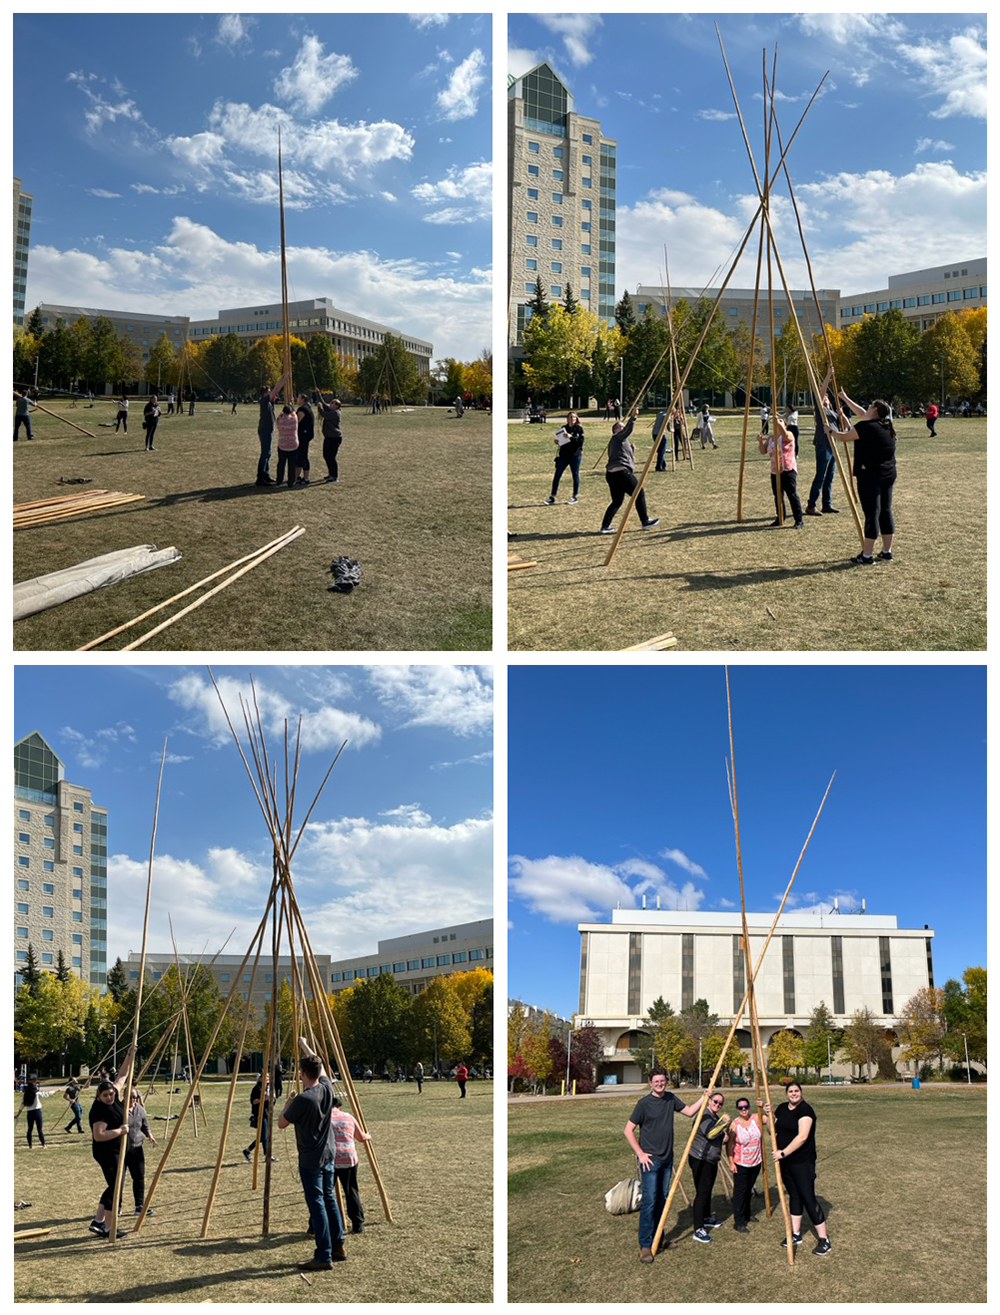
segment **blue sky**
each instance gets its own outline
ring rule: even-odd
[[[932,927],[936,985],[986,961],[986,683],[984,666],[793,666],[774,664],[730,668],[742,858],[747,911],[775,912],[832,773],[837,775],[785,908],[800,911],[828,908],[838,895],[842,913],[866,905],[869,914],[896,914],[899,927]],[[609,922],[612,907],[641,907],[642,894],[661,897],[661,907],[717,912],[739,907],[733,827],[724,768],[729,752],[724,668],[671,666],[511,666],[509,676],[509,994],[568,1018],[578,1005],[579,921]]]
[[[574,94],[577,111],[601,119],[603,133],[618,140],[617,296],[640,283],[662,285],[665,243],[672,285],[718,286],[754,214],[757,197],[715,30],[718,24],[759,174],[763,167],[762,55],[766,50],[768,78],[777,44],[778,123],[785,143],[826,70],[831,71],[787,157],[817,286],[849,293],[880,289],[889,275],[986,255],[986,14],[642,14],[510,15],[508,70],[516,76],[546,58]],[[779,250],[792,288],[808,287],[806,270],[787,188],[772,203]],[[755,235],[732,286],[753,287],[757,245]]]
[[[293,728],[303,716],[303,748],[296,815],[300,821],[344,738],[348,743],[317,806],[293,866],[293,878],[315,951],[338,957],[375,952],[378,939],[493,916],[493,783],[492,668],[384,665],[375,667],[264,666],[252,670],[272,759],[279,756],[285,717]],[[271,842],[205,667],[24,665],[15,669],[15,740],[37,729],[64,762],[67,780],[90,788],[95,802],[109,809],[108,963],[140,949],[150,837],[163,738],[168,740],[157,835],[149,948],[170,952],[169,913],[181,952],[214,954],[235,928],[227,952],[243,952],[263,911],[271,879]],[[241,725],[238,695],[250,689],[248,668],[216,667],[215,674],[235,724]]]
[[[339,306],[433,341],[435,357],[476,358],[491,336],[491,18],[489,14],[144,15],[59,13],[14,15],[14,172],[34,197],[26,307],[42,301],[206,318],[222,308],[280,300],[276,159],[277,128],[282,130],[290,298],[328,296]]]

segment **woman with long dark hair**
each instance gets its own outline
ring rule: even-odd
[[[762,1123],[766,1123],[766,1116],[751,1113],[749,1098],[741,1094],[737,1098],[737,1113],[727,1129],[727,1152],[731,1171],[733,1175],[733,1218],[735,1231],[742,1233],[750,1232],[747,1226],[751,1219],[751,1203],[754,1184],[760,1172],[762,1161]]]
[[[880,534],[883,544],[877,560],[888,562],[893,561],[892,548],[894,521],[892,510],[892,495],[897,472],[895,459],[896,435],[891,416],[891,408],[885,400],[877,399],[865,409],[852,401],[841,388],[840,396],[845,403],[860,419],[853,429],[832,432],[830,437],[855,442],[854,470],[860,502],[865,515],[864,545],[861,553],[850,560],[853,564],[865,566],[875,564],[874,547]]]
[[[545,500],[545,505],[554,505],[561,476],[566,469],[570,469],[573,482],[573,494],[568,503],[574,504],[578,501],[580,482],[580,470],[584,440],[584,431],[576,412],[571,411],[567,416],[565,425],[558,431],[554,440],[557,445],[555,460],[555,469],[550,494]]]
[[[92,1153],[105,1178],[106,1188],[100,1198],[90,1229],[95,1235],[106,1238],[110,1236],[108,1218],[115,1209],[114,1190],[120,1154],[123,1146],[127,1146],[128,1126],[121,1093],[127,1082],[132,1063],[131,1047],[115,1081],[105,1078],[98,1083],[95,1100],[89,1114],[89,1122],[92,1134]]]
[[[802,1241],[802,1216],[805,1211],[816,1229],[818,1243],[812,1254],[823,1256],[831,1252],[824,1213],[815,1195],[816,1155],[816,1111],[804,1101],[800,1083],[792,1081],[786,1087],[786,1099],[774,1112],[775,1139],[777,1144],[776,1160],[788,1197],[793,1235],[792,1244],[797,1247]],[[764,1111],[770,1115],[770,1105],[764,1105]]]

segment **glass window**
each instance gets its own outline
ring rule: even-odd
[[[528,141],[528,149],[530,152],[537,153],[540,151],[540,145],[538,142]]]
[[[879,313],[885,313],[889,308],[888,302],[878,302],[877,307]]]
[[[24,891],[28,891],[30,886],[29,880],[25,879],[18,879],[18,889]]]
[[[528,165],[528,171],[529,175],[538,176],[539,174],[539,166],[535,165]]]
[[[918,296],[917,301],[917,306],[925,306],[930,304],[930,295],[921,295],[923,296]]]
[[[588,200],[581,200],[581,208],[586,209],[592,209],[592,202]]]
[[[450,966],[451,956],[446,954],[437,956],[437,966]]]
[[[17,951],[16,956],[18,962],[26,962],[28,958],[27,951]]]
[[[421,968],[428,968],[436,966],[434,957],[429,957],[421,959]]]
[[[30,834],[26,833],[19,833],[19,842],[26,844],[30,843]]]
[[[980,285],[979,291],[980,297],[985,298],[987,297],[987,289],[986,285]]]
[[[29,912],[29,907],[28,903],[18,903],[17,908],[17,912],[26,916]]]
[[[469,956],[470,960],[479,960],[483,958],[483,952],[477,949],[469,952]]]
[[[23,810],[19,810],[19,819],[21,820],[30,821],[31,815],[30,811],[21,809]]]
[[[51,941],[54,937],[54,933],[52,929],[45,929],[42,933],[42,939],[45,941]]]
[[[902,301],[898,299],[893,299],[895,300],[891,300],[889,304],[892,309],[902,309]]]
[[[553,147],[553,154],[555,158],[562,158],[564,154],[564,149],[561,147]]]
[[[593,145],[593,139],[592,135],[588,134],[582,134],[582,141],[584,144]]]
[[[563,195],[560,193],[552,193],[552,201],[556,204],[562,204],[563,199]]]
[[[583,244],[581,247],[581,254],[587,255],[591,255],[591,246],[588,244]]]
[[[47,825],[52,826],[55,824],[55,820],[54,815],[46,815],[44,818],[44,823]]]
[[[527,189],[527,199],[538,199],[538,188],[531,188]]]
[[[592,187],[592,181],[590,177],[586,177],[581,179],[582,186],[587,187]]]
[[[865,304],[863,309],[865,314],[874,314],[876,309],[875,303],[868,303],[870,304]]]
[[[30,867],[30,858],[22,855],[18,857],[18,862],[19,866],[26,868]]]
[[[43,860],[43,869],[48,872],[54,872],[54,862],[49,860]]]
[[[916,301],[915,297],[909,297],[903,299],[903,308],[911,308],[916,305]]]
[[[83,915],[82,911],[72,911],[72,920],[78,922],[83,922]]]
[[[582,155],[581,158],[583,165],[590,165],[592,162],[592,157],[589,155]]]
[[[963,290],[963,299],[971,299],[977,297],[977,289],[973,288],[967,288]]]
[[[20,938],[28,938],[28,927],[17,927],[17,936]]]
[[[333,972],[331,979],[334,982],[340,982],[342,979],[342,974],[339,972]]]
[[[553,179],[557,181],[562,181],[564,176],[563,171],[561,170],[553,170]]]
[[[72,961],[72,966],[78,967],[82,966],[82,960],[81,956],[73,956]]]
[[[54,849],[55,845],[54,837],[44,837],[44,847],[50,849]]]
[[[581,267],[581,276],[588,278],[591,276],[591,267]]]
[[[42,912],[44,917],[54,917],[54,906],[43,906]]]
[[[82,889],[74,889],[72,893],[74,899],[82,899],[83,894]]]
[[[557,250],[562,250],[562,239],[553,238],[551,241],[551,245],[552,249]]]
[[[590,222],[585,222],[581,224],[581,232],[589,232],[592,230],[592,226]]]
[[[527,235],[526,241],[528,246],[537,246],[538,238],[534,235]]]
[[[538,212],[527,212],[527,222],[532,223],[537,223],[538,219]]]
[[[74,801],[73,806],[74,811],[79,812],[84,812],[84,806],[82,802],[78,801]]]
[[[945,293],[936,293],[932,295],[932,304],[940,304],[945,302],[946,298]]]
[[[43,883],[43,893],[50,894],[54,894],[54,883]]]
[[[453,955],[453,963],[461,963],[466,962],[468,957],[466,952],[458,952]]]
[[[956,289],[948,292],[947,297],[948,301],[957,301],[961,299],[961,291]]]
[[[528,270],[537,270],[537,259],[526,259],[525,265]]]
[[[73,831],[77,833],[82,833],[84,828],[82,823],[73,823]]]
[[[525,283],[524,288],[526,294],[530,295],[534,295],[536,288],[536,283]]]
[[[75,855],[83,856],[83,845],[74,845],[72,848]]]
[[[562,226],[563,221],[563,217],[560,215],[553,215],[552,218],[552,224],[555,226]]]
[[[562,262],[553,261],[551,264],[551,273],[556,274],[562,274]]]
[[[416,959],[414,960],[407,960],[407,971],[411,971],[416,970],[420,968],[420,961]]]
[[[54,957],[52,953],[43,953],[42,958],[43,964],[52,964],[54,961]]]
[[[74,933],[72,936],[72,944],[82,944],[83,939],[82,934]]]

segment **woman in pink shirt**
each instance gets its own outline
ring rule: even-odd
[[[775,434],[770,437],[764,433],[758,434],[758,447],[762,455],[771,454],[771,482],[776,508],[780,513],[779,500],[787,494],[792,512],[795,528],[804,528],[802,509],[797,493],[797,465],[795,455],[794,438],[780,415],[775,413]],[[778,486],[778,470],[776,450],[776,443],[780,445],[780,493]],[[770,525],[778,526],[780,522],[777,517]]]
[[[287,483],[289,488],[295,484],[299,443],[298,434],[298,417],[290,405],[285,405],[281,414],[277,419],[278,437],[278,456],[276,484],[282,484],[286,462],[288,469]]]
[[[763,1101],[757,1101],[761,1113],[751,1114],[749,1098],[741,1095],[737,1100],[737,1116],[731,1121],[727,1134],[727,1154],[734,1181],[733,1194],[733,1214],[735,1231],[747,1234],[753,1186],[761,1168],[762,1123],[766,1124],[767,1117],[763,1112]],[[780,418],[775,415],[776,425],[781,423]]]

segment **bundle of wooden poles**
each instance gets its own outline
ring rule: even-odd
[[[144,500],[146,495],[115,492],[102,489],[97,489],[73,494],[64,494],[44,499],[15,504],[13,510],[13,526],[15,530],[36,526],[40,526],[82,515]]]

